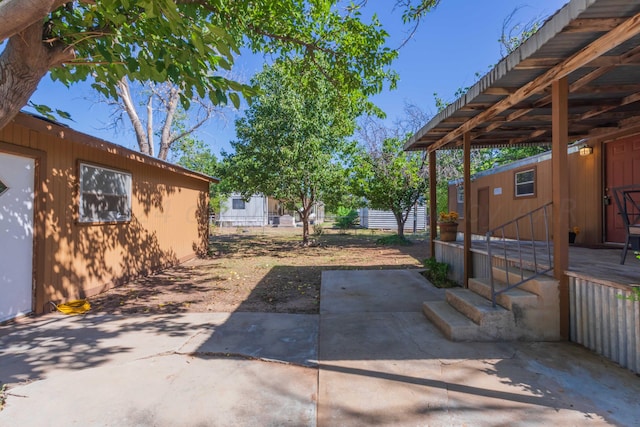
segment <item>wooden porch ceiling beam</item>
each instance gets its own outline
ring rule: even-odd
[[[530,133],[527,135],[522,137],[509,140],[509,144],[511,145],[515,145],[526,141],[530,139],[533,139],[548,133],[552,130],[550,128],[548,129],[540,129]]]
[[[483,111],[492,106],[492,104],[477,104],[469,103],[471,104],[467,104],[459,109],[459,111],[479,111],[477,110]]]
[[[635,102],[640,101],[640,92],[635,93],[621,99],[618,103],[607,105],[600,107],[594,109],[584,113],[580,116],[579,120],[583,120],[595,117],[612,110]]]
[[[552,114],[537,114],[527,116],[522,120],[528,122],[540,122],[535,126],[540,126],[551,127],[550,123],[552,118]],[[627,113],[619,112],[604,112],[598,116],[604,119],[619,120],[629,116]],[[582,114],[570,114],[569,117],[570,122],[576,122],[582,120]],[[510,125],[519,122],[515,120],[510,120]],[[502,122],[506,121],[503,118]]]
[[[600,127],[591,129],[586,137],[591,141],[596,140],[598,141],[605,140],[612,136],[616,136],[624,132],[631,134],[637,133],[640,129],[640,115],[636,116],[628,117],[620,121],[614,126]]]
[[[524,85],[511,95],[500,101],[463,124],[434,144],[434,149],[438,149],[465,133],[470,131],[483,122],[514,106],[536,92],[548,86],[553,82],[565,77],[575,70],[583,66],[634,36],[640,33],[640,14],[636,14],[612,30],[535,79]]]
[[[572,83],[569,87],[569,92],[571,93],[575,92],[599,77],[606,74],[614,69],[619,65],[625,65],[632,62],[637,59],[640,54],[640,45],[639,47],[634,48],[615,58],[617,59],[618,63],[607,66],[602,66],[594,70]]]
[[[569,87],[569,92],[572,93],[577,92],[589,83],[614,69],[616,66],[607,66],[598,68],[589,73],[572,83]],[[622,55],[615,57],[617,65],[625,64],[637,57],[640,53],[640,45]],[[551,96],[550,94],[535,102],[533,106],[538,108],[547,105],[551,102]],[[511,121],[516,119],[532,110],[527,111],[521,111],[513,113],[508,116],[506,121]],[[493,126],[492,130],[500,126]]]
[[[576,89],[571,91],[571,93],[585,94],[618,93],[631,92],[635,92],[640,91],[640,84],[629,84],[627,85],[609,85],[589,86],[576,88]]]
[[[469,117],[450,117],[443,120],[442,119],[442,123],[462,123],[469,119],[467,118]]]
[[[563,32],[567,33],[588,32],[600,31],[605,32],[609,31],[624,22],[625,18],[606,18],[608,19],[599,18],[595,19],[583,18],[574,20],[571,24],[563,29]]]
[[[584,113],[570,115],[569,120],[573,127],[585,120],[593,118],[608,120],[619,120],[628,117],[628,113],[612,112],[610,111],[622,106],[627,105],[633,102],[640,101],[640,90],[638,92],[628,96],[619,101],[604,103],[600,100],[586,103],[580,103],[579,106],[587,107],[594,106],[595,108]],[[518,109],[506,116],[497,116],[491,119],[491,123],[486,128],[479,128],[478,133],[471,133],[472,140],[476,138],[491,132],[500,127],[510,126],[505,132],[512,133],[518,131],[519,122],[518,120],[534,109],[532,108],[526,108],[522,109]],[[531,122],[537,122],[536,127],[548,130],[551,129],[551,114],[539,114],[525,117],[520,121]],[[434,137],[438,136],[433,134],[443,134],[451,131],[434,128],[430,133]],[[529,133],[531,125],[527,123],[525,131]],[[461,146],[463,140],[459,139],[455,146]],[[435,138],[431,138],[423,141],[434,142]]]
[[[614,69],[615,65],[611,65],[613,66],[606,66],[598,68],[594,70],[572,83],[569,87],[569,92],[572,93],[577,91],[585,86],[589,83]],[[640,53],[640,46],[632,49],[617,57],[619,64],[615,64],[617,65],[623,65],[628,63],[638,56]]]
[[[498,96],[509,95],[513,94],[518,89],[514,87],[508,88],[510,87],[492,87],[494,88],[489,88],[484,91],[483,94],[488,95],[494,95]]]
[[[505,120],[499,121],[492,121],[493,123],[486,127],[485,131],[490,132],[502,126],[506,122],[510,122],[515,120],[523,116],[532,111],[532,108],[526,109],[521,109],[507,115]]]
[[[561,58],[550,57],[548,58],[535,58],[525,59],[514,67],[515,70],[522,70],[545,69],[553,67],[559,64]],[[631,66],[640,66],[640,63],[631,61],[623,64],[621,60],[621,56],[615,56],[612,55],[608,56],[603,56],[598,58],[594,58],[587,66],[596,68],[610,66],[626,65]]]
[[[595,87],[583,87],[587,84],[610,71],[614,67],[601,67],[585,75],[571,84],[569,87],[569,92],[574,93],[602,93],[619,91],[622,92],[640,89],[640,85],[597,86]],[[500,127],[505,123],[513,121],[525,115],[533,110],[533,108],[528,108],[515,111],[499,122],[492,119],[492,123],[486,127],[485,131],[490,132]],[[534,108],[539,108],[548,105],[551,101],[551,95],[547,95],[534,103]],[[632,57],[640,54],[640,45],[632,51]],[[612,107],[603,111],[608,111],[621,105],[616,105]],[[594,105],[601,105],[602,101],[594,102]],[[583,118],[577,118],[578,121]]]

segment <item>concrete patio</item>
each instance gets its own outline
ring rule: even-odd
[[[455,343],[447,341],[421,314],[422,300],[443,298],[443,293],[426,282],[417,272],[405,270],[387,271],[335,271],[323,273],[320,314],[222,313],[127,317],[105,316],[63,317],[55,314],[0,327],[0,382],[9,383],[4,410],[0,411],[0,426],[113,426],[153,425],[164,426],[288,425],[292,426],[419,425],[449,426],[454,425],[640,425],[637,398],[640,394],[640,381],[636,375],[572,343]]]

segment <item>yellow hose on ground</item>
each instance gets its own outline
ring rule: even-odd
[[[64,314],[71,315],[83,314],[88,311],[91,307],[90,303],[85,299],[80,300],[75,300],[69,301],[65,303],[56,305],[54,302],[50,302],[53,306],[57,310]]]

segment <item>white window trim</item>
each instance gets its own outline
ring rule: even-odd
[[[129,173],[103,166],[84,162],[79,162],[78,174],[79,182],[78,216],[78,222],[83,223],[102,223],[127,222],[131,220],[132,186],[132,175]],[[82,171],[83,167],[93,168],[124,176],[126,178],[125,185],[126,194],[117,196],[125,196],[126,200],[126,212],[117,212],[115,216],[111,218],[107,218],[91,217],[83,211],[83,194],[100,194],[96,192],[83,191],[83,176]]]
[[[456,187],[456,200],[458,204],[463,204],[464,202],[464,188],[461,184],[457,186]]]

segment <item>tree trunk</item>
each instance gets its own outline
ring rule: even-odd
[[[406,217],[404,217],[402,213],[395,213],[394,211],[394,215],[397,223],[397,232],[398,236],[402,239],[404,239],[404,226],[406,221]]]
[[[303,229],[303,245],[308,247],[309,243],[309,222],[308,213],[303,219],[302,217]]]
[[[148,135],[145,133],[145,129],[137,113],[134,102],[132,98],[128,82],[126,78],[122,78],[117,84],[118,88],[118,94],[122,102],[124,109],[129,117],[133,127],[139,147],[141,153],[149,155],[152,155],[152,145],[148,142],[152,140],[152,135]],[[149,111],[152,110],[151,105],[152,98],[150,97],[147,107]],[[151,117],[152,111],[148,113]]]
[[[9,39],[5,48],[0,57],[0,129],[6,126],[26,104],[37,88],[38,84],[50,69],[74,57],[74,53],[72,49],[60,44],[42,43],[43,24],[39,21]]]
[[[303,246],[309,246],[309,218],[311,210],[313,205],[313,201],[306,199],[303,201],[303,205],[302,209],[298,211],[300,215],[303,226]]]
[[[166,160],[172,143],[174,142],[171,137],[171,128],[177,109],[180,96],[180,92],[176,87],[172,87],[170,91],[168,104],[166,107],[166,113],[165,122],[163,126],[161,134],[160,147],[158,158],[162,160]]]

